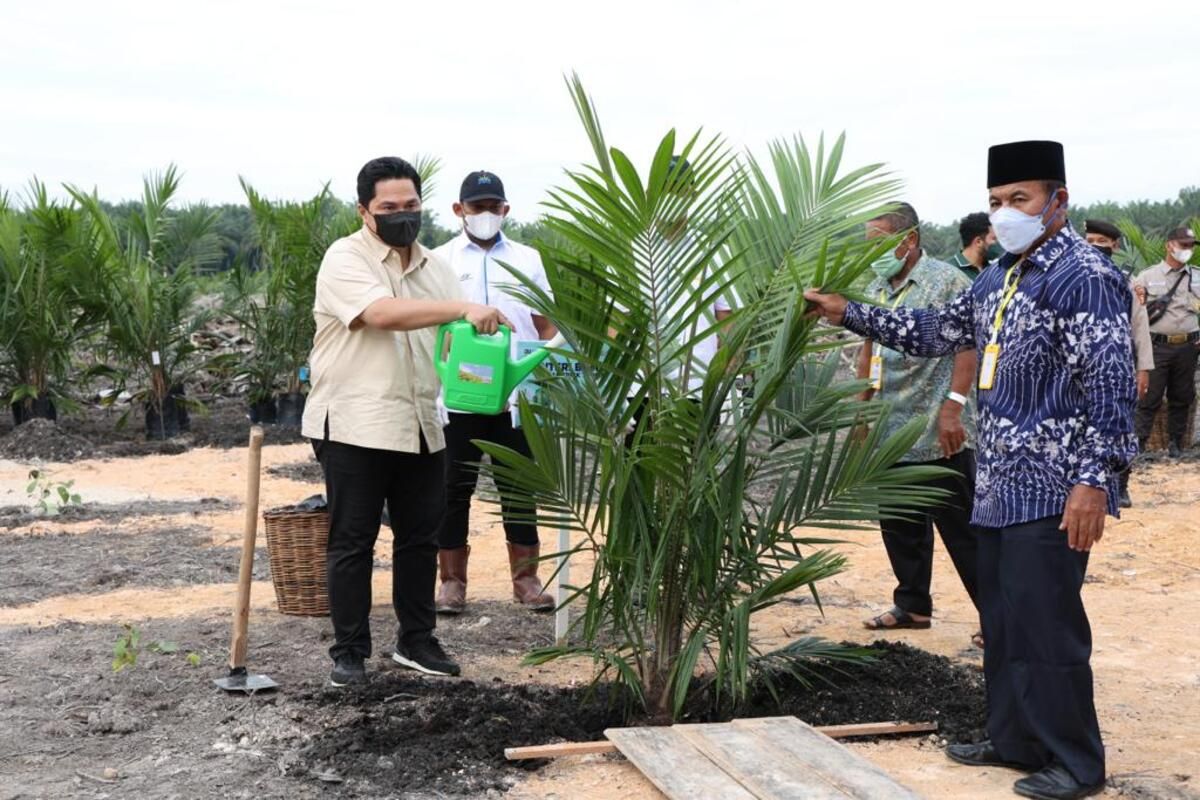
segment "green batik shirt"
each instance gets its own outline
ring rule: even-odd
[[[875,392],[875,398],[890,403],[893,408],[884,425],[884,434],[889,436],[916,416],[928,416],[928,421],[924,432],[903,460],[909,462],[934,461],[945,457],[938,441],[937,416],[950,391],[954,357],[926,358],[908,356],[876,344],[877,352],[882,358],[881,389]],[[895,305],[922,308],[946,304],[971,287],[971,281],[956,267],[923,254],[898,289],[893,289],[889,281],[876,278],[867,288],[865,296],[873,303],[889,308]],[[965,447],[975,447],[976,425],[973,392],[967,392],[969,403],[963,408],[962,422],[967,434]]]

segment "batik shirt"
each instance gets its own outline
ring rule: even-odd
[[[917,416],[926,417],[925,431],[902,460],[906,462],[934,461],[945,457],[939,441],[938,414],[951,389],[954,355],[948,355],[941,358],[915,358],[886,347],[879,348],[882,364],[880,386],[874,398],[891,403],[892,410],[883,424],[885,436],[891,435]],[[971,285],[970,281],[953,266],[922,254],[899,288],[893,287],[890,281],[877,278],[868,286],[866,296],[886,308],[901,306],[916,309],[939,306],[952,300]],[[974,447],[976,437],[973,405],[969,399],[961,418],[967,437],[963,447]]]
[[[1069,490],[1080,484],[1106,489],[1109,514],[1118,515],[1117,477],[1137,452],[1132,423],[1135,395],[1129,313],[1132,297],[1126,280],[1113,264],[1068,226],[1043,243],[1019,265],[1017,256],[1008,253],[985,269],[969,289],[944,306],[927,309],[888,309],[850,302],[845,315],[846,328],[911,355],[936,357],[975,347],[981,360],[989,343],[1009,272],[1017,287],[1004,312],[996,342],[1000,349],[992,389],[978,389],[978,470],[972,523],[996,529],[1062,514]]]

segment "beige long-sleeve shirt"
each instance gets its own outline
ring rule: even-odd
[[[363,447],[418,454],[421,434],[432,452],[444,449],[444,436],[435,405],[441,386],[434,367],[435,328],[397,332],[362,326],[351,331],[351,324],[375,301],[386,297],[452,301],[461,297],[459,282],[447,263],[414,242],[408,269],[403,268],[399,254],[365,228],[330,245],[319,269],[314,310],[316,329],[310,360],[312,390],[307,398],[302,429],[303,436],[323,440],[328,420],[328,440]]]

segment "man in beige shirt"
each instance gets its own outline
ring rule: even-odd
[[[366,681],[365,660],[371,655],[370,614],[373,552],[385,500],[389,505],[393,535],[393,605],[400,626],[393,661],[428,674],[457,675],[460,667],[444,653],[433,633],[436,622],[434,603],[438,532],[444,511],[444,440],[435,404],[440,389],[433,365],[435,325],[466,318],[482,333],[493,333],[504,318],[497,309],[461,300],[458,282],[448,266],[416,242],[421,220],[421,179],[412,164],[387,156],[369,161],[357,178],[358,211],[364,223],[359,231],[332,244],[318,272],[314,311],[316,330],[310,361],[313,388],[306,403],[302,432],[311,439],[324,473],[330,523],[327,557],[328,586],[334,631],[332,685],[339,686]]]
[[[1150,373],[1154,368],[1153,348],[1151,340],[1148,316],[1145,306],[1145,292],[1131,282],[1134,296],[1130,316],[1130,321],[1134,355],[1134,365],[1138,398],[1144,397],[1148,390]],[[1102,220],[1085,220],[1085,234],[1087,242],[1110,258],[1120,249],[1121,235],[1120,229],[1112,223]],[[1119,505],[1123,508],[1133,507],[1128,488],[1132,465],[1119,475],[1120,487]]]
[[[1154,368],[1150,375],[1148,392],[1139,401],[1135,421],[1136,434],[1144,449],[1165,391],[1167,398],[1167,428],[1169,454],[1176,457],[1192,443],[1184,441],[1187,429],[1187,415],[1195,396],[1195,375],[1200,337],[1200,269],[1188,265],[1195,253],[1196,237],[1192,228],[1180,227],[1167,234],[1165,259],[1135,276],[1134,285],[1146,293],[1154,355]],[[1156,306],[1163,307],[1160,315]]]

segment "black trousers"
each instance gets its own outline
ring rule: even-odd
[[[1080,594],[1089,555],[1068,549],[1066,532],[1058,530],[1061,515],[1011,527],[980,529],[980,604],[985,642],[984,663],[988,703],[988,734],[1002,759],[1039,768],[1055,760],[1065,766],[1080,783],[1091,785],[1105,780],[1105,756],[1093,700],[1093,676],[1090,666],[1091,632]]]
[[[419,455],[360,447],[333,441],[313,442],[325,477],[330,526],[327,554],[327,578],[335,640],[329,651],[332,658],[351,653],[367,658],[372,650],[369,622],[372,594],[371,580],[374,546],[378,536],[384,501],[388,504],[393,535],[393,606],[399,625],[398,638],[407,644],[430,636],[436,625],[434,597],[437,565],[437,535],[444,513],[444,452],[430,453],[423,437]]]
[[[479,469],[474,465],[481,461],[483,453],[472,441],[480,440],[502,445],[529,457],[530,453],[523,431],[513,426],[508,412],[495,415],[451,413],[449,425],[444,428],[447,445],[447,461],[445,473],[446,513],[438,539],[438,546],[443,549],[458,548],[467,545],[470,503],[476,488]],[[501,499],[501,510],[507,540],[516,544],[531,546],[539,544],[538,527],[526,522],[512,521],[513,515],[529,513],[527,507],[512,500],[502,480],[496,485]]]
[[[907,462],[906,465],[938,466],[953,469],[958,475],[933,481],[930,485],[952,493],[937,506],[916,511],[910,519],[880,521],[882,536],[897,584],[893,594],[893,603],[905,612],[927,616],[933,614],[930,591],[934,544],[933,529],[935,524],[967,593],[977,608],[978,558],[978,533],[970,524],[975,486],[975,452],[968,448],[949,458],[926,462]]]
[[[1184,442],[1187,428],[1187,414],[1195,397],[1195,373],[1199,351],[1194,343],[1175,345],[1155,343],[1153,347],[1155,368],[1150,371],[1148,392],[1138,403],[1135,418],[1135,429],[1138,440],[1144,443],[1150,435],[1154,418],[1161,405],[1165,390],[1168,409],[1167,429],[1169,440],[1183,447],[1189,446],[1191,442]]]

